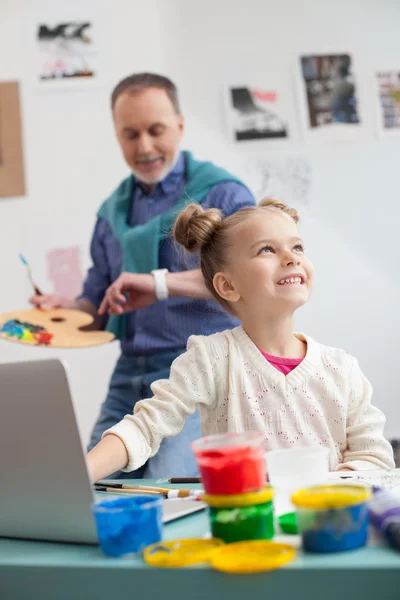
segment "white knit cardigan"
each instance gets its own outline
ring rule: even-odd
[[[177,435],[182,429],[187,415],[199,409],[203,435],[250,430],[257,430],[263,434],[265,450],[315,446],[328,447],[331,470],[347,467],[358,470],[394,468],[393,451],[382,433],[386,417],[371,403],[372,387],[359,368],[357,360],[340,349],[325,346],[302,334],[295,334],[308,345],[305,359],[286,376],[268,363],[241,326],[234,329],[207,336],[193,336],[188,340],[187,351],[173,362],[169,379],[156,381],[151,387],[154,397],[138,402],[135,406],[133,415],[126,415],[122,421],[103,434],[116,434],[125,444],[130,459],[125,471],[137,469],[150,457],[156,454],[163,438]]]

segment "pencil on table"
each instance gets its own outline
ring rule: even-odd
[[[169,478],[168,481],[170,483],[201,483],[201,478],[199,477],[176,477],[174,478]]]

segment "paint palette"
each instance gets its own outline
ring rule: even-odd
[[[32,346],[44,346],[58,348],[81,348],[101,345],[112,341],[115,337],[112,333],[104,331],[87,331],[81,330],[93,322],[92,316],[81,311],[57,308],[52,310],[32,309],[11,312],[0,315],[0,339]]]

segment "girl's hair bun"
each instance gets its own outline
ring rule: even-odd
[[[189,204],[178,216],[174,226],[173,234],[177,242],[190,252],[198,252],[209,243],[213,236],[220,227],[224,217],[222,213],[219,209],[212,208],[207,210],[203,209],[200,204]]]

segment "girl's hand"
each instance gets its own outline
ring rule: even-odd
[[[126,467],[129,459],[127,451],[124,444],[118,436],[112,434],[108,434],[87,454],[87,465],[90,481],[93,483],[110,475]]]

